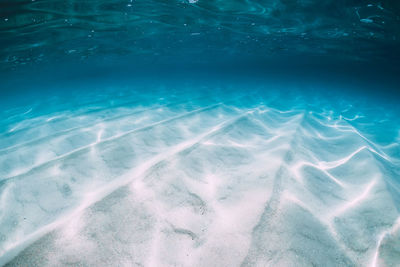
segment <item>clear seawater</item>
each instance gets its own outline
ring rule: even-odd
[[[0,266],[310,266],[400,266],[400,1],[283,0],[0,0]]]

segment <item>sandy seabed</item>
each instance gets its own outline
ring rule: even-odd
[[[15,266],[290,266],[395,266],[400,263],[400,152],[399,119],[389,111],[372,106],[355,105],[349,101],[274,92],[232,93],[222,90],[171,90],[166,88],[152,91],[124,89],[117,94],[115,90],[68,99],[46,96],[31,105],[2,111],[0,145],[0,265]]]

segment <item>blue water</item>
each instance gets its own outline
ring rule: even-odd
[[[204,1],[118,0],[108,1],[0,0],[0,266],[15,266],[400,266],[400,70],[400,5],[395,1],[294,1],[226,0]]]

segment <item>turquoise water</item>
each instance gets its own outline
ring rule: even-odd
[[[48,0],[14,1],[0,0],[0,266],[15,266],[400,266],[400,144],[399,71],[400,5],[394,1],[258,1],[254,0],[196,1],[52,1]]]

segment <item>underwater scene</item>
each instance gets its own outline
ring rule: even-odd
[[[400,1],[392,0],[0,0],[0,266],[227,266],[400,266]]]

